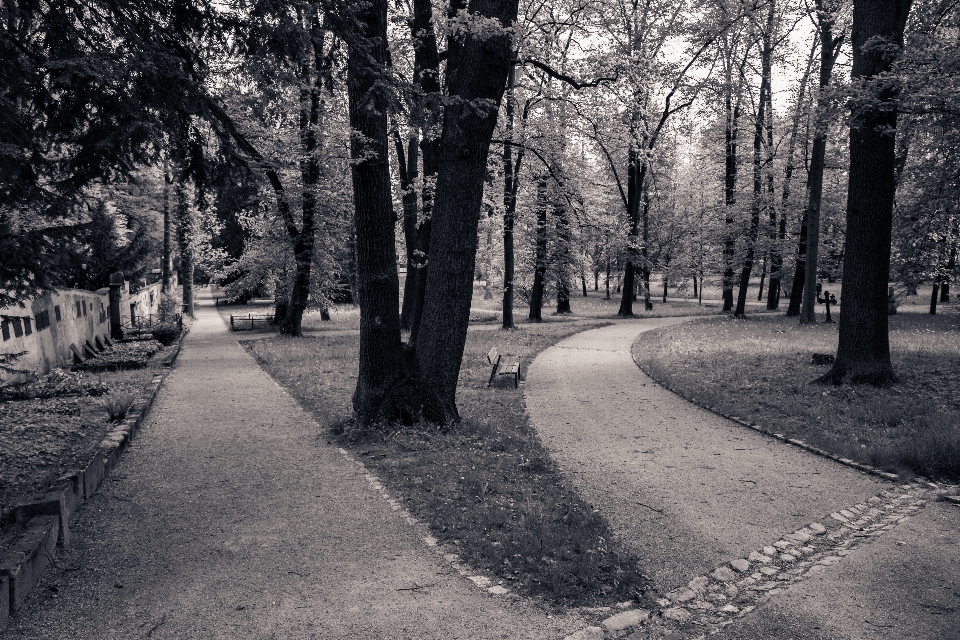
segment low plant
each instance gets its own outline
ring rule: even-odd
[[[169,346],[175,342],[179,338],[181,331],[175,322],[165,322],[156,326],[152,330],[152,337],[164,346]]]
[[[134,393],[120,393],[118,394],[111,394],[101,399],[99,403],[102,408],[107,411],[110,422],[118,421],[126,418],[132,407],[138,398],[138,395]]]
[[[107,392],[108,388],[99,378],[95,379],[80,372],[74,372],[58,368],[43,376],[34,374],[30,380],[0,388],[0,400],[20,400],[83,395],[100,396]]]

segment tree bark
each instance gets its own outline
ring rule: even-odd
[[[818,269],[818,256],[820,240],[820,214],[825,164],[827,125],[825,118],[826,103],[825,92],[831,81],[833,67],[844,36],[834,37],[832,29],[833,25],[833,15],[824,10],[824,0],[817,0],[821,50],[821,60],[819,78],[819,92],[814,121],[815,132],[812,146],[808,182],[808,202],[804,214],[806,234],[801,236],[801,240],[805,242],[805,249],[802,297],[800,308],[800,324],[813,324],[817,323],[815,310]]]
[[[740,108],[738,103],[734,109],[732,95],[733,91],[732,80],[728,79],[728,85],[725,97],[726,120],[725,131],[726,144],[725,151],[725,206],[726,216],[725,220],[726,230],[723,255],[724,261],[724,270],[722,283],[723,311],[733,311],[733,289],[734,275],[733,262],[735,253],[736,241],[732,231],[734,220],[734,208],[736,204],[737,150],[738,123],[740,115]]]
[[[417,275],[409,344],[416,345],[421,325],[426,288],[431,239],[436,183],[441,161],[440,138],[431,132],[436,129],[437,120],[440,115],[440,99],[441,93],[439,63],[439,56],[430,0],[414,0],[414,17],[410,31],[416,44],[414,52],[415,84],[420,87],[422,94],[421,109],[426,118],[420,125],[424,132],[421,142],[423,181],[421,192],[421,215],[418,223],[417,244],[415,254]]]
[[[541,322],[545,282],[547,255],[547,210],[550,206],[547,190],[547,179],[540,175],[537,185],[537,197],[535,206],[536,220],[534,275],[534,279],[531,291],[528,319],[533,322]]]
[[[396,266],[395,237],[387,147],[387,102],[379,76],[387,61],[387,0],[372,0],[357,10],[354,25],[360,43],[351,47],[348,62],[348,91],[350,126],[355,133],[351,138],[351,173],[354,196],[357,267],[357,284],[360,308],[359,371],[357,385],[352,398],[353,406],[361,425],[398,418],[399,408],[395,402],[394,393],[401,376],[401,347],[399,317],[399,283]]]
[[[904,31],[911,0],[858,0],[853,9],[852,47],[853,51],[852,82],[871,81],[877,85],[869,98],[851,101],[850,162],[847,207],[847,229],[844,248],[842,311],[840,315],[838,349],[832,370],[821,378],[822,382],[885,385],[898,381],[890,359],[887,300],[890,261],[893,205],[895,192],[895,135],[897,116],[895,101],[898,95],[896,80],[877,81],[877,76],[890,69],[895,58],[891,53],[891,47],[902,48]],[[885,46],[876,46],[882,38]]]
[[[452,38],[448,46],[447,69],[448,101],[445,107],[440,145],[442,161],[438,177],[422,322],[416,345],[416,357],[426,385],[433,393],[430,413],[446,421],[460,420],[456,405],[456,388],[467,334],[477,245],[478,226],[489,147],[512,59],[512,28],[516,21],[519,0],[474,0],[471,11],[488,25],[482,34],[466,33],[462,40]]]
[[[637,251],[636,246],[639,232],[640,216],[638,185],[642,182],[637,177],[639,172],[647,170],[645,164],[642,169],[638,166],[640,162],[636,148],[632,144],[628,150],[627,191],[627,206],[630,222],[629,243],[627,249],[627,259],[624,269],[621,303],[617,315],[624,317],[633,316],[633,304],[635,288],[635,263]]]
[[[758,237],[760,216],[763,205],[762,182],[762,154],[764,143],[763,137],[764,133],[767,99],[767,94],[770,86],[768,73],[763,73],[761,80],[754,131],[753,176],[753,200],[751,206],[751,221],[747,239],[747,249],[741,272],[736,306],[734,316],[738,318],[745,318],[745,306],[750,275],[751,275]]]
[[[177,184],[176,190],[177,200],[177,227],[180,258],[181,283],[182,289],[183,312],[190,317],[194,317],[194,299],[193,292],[194,266],[194,248],[195,222],[189,200],[185,183],[181,180]]]
[[[523,157],[523,147],[517,152],[516,161],[513,156],[513,143],[515,119],[515,99],[516,67],[512,63],[508,73],[505,104],[506,114],[506,129],[503,148],[504,189],[503,198],[504,205],[503,224],[504,258],[504,286],[502,304],[502,329],[514,329],[513,307],[514,303],[515,256],[514,237],[514,227],[519,179],[519,172]]]
[[[171,180],[165,163],[164,162],[163,177],[164,183],[162,197],[163,221],[163,251],[161,261],[161,276],[162,280],[161,291],[165,293],[171,292],[172,284],[172,270],[173,265],[172,256],[172,218],[169,203],[169,189]]]

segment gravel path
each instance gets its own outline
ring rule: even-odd
[[[678,317],[620,323],[574,335],[542,353],[530,366],[524,391],[529,415],[553,457],[585,497],[605,515],[616,533],[644,562],[646,572],[663,591],[671,590],[725,562],[742,557],[813,521],[822,519],[833,510],[861,502],[889,485],[863,474],[756,433],[692,405],[658,386],[638,369],[631,357],[631,344],[640,332],[684,320]]]
[[[463,578],[422,541],[426,531],[407,522],[368,481],[364,470],[329,443],[319,426],[253,362],[228,332],[208,299],[203,299],[175,369],[168,377],[149,418],[98,496],[83,509],[73,530],[74,547],[63,555],[9,626],[4,637],[38,639],[353,638],[559,638],[580,626],[574,617],[554,616],[509,596],[493,597]]]

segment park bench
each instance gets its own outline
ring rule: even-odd
[[[232,331],[252,330],[261,329],[267,329],[272,328],[273,324],[274,316],[270,315],[259,315],[247,314],[246,316],[242,315],[230,315],[230,327]]]
[[[500,354],[494,346],[487,355],[488,362],[492,365],[492,370],[488,381],[487,388],[491,385],[496,375],[514,375],[514,388],[518,387],[520,363],[520,357],[515,355],[508,355]]]

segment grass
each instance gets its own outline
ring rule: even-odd
[[[745,321],[722,318],[705,319],[642,334],[634,346],[634,357],[644,370],[660,383],[717,410],[856,461],[897,473],[954,481],[960,480],[960,317],[954,308],[943,307],[939,316],[908,312],[889,317],[892,361],[900,383],[889,388],[862,386],[824,386],[810,384],[827,369],[812,364],[812,353],[835,354],[837,341],[837,325],[800,326],[796,319],[777,316],[752,316]]]
[[[259,362],[330,430],[342,431],[337,440],[361,459],[418,518],[430,524],[431,533],[461,557],[460,561],[525,595],[543,597],[546,602],[560,606],[597,605],[642,598],[647,581],[639,572],[637,560],[615,547],[607,524],[590,504],[585,504],[559,472],[526,419],[522,393],[505,376],[486,389],[490,369],[485,356],[491,347],[524,357],[521,374],[536,352],[585,327],[547,323],[540,325],[525,325],[513,331],[472,331],[468,336],[458,389],[458,402],[463,422],[444,430],[425,424],[409,428],[384,427],[362,432],[350,427],[350,398],[357,376],[356,337],[342,334],[294,339],[278,337],[246,343]]]

